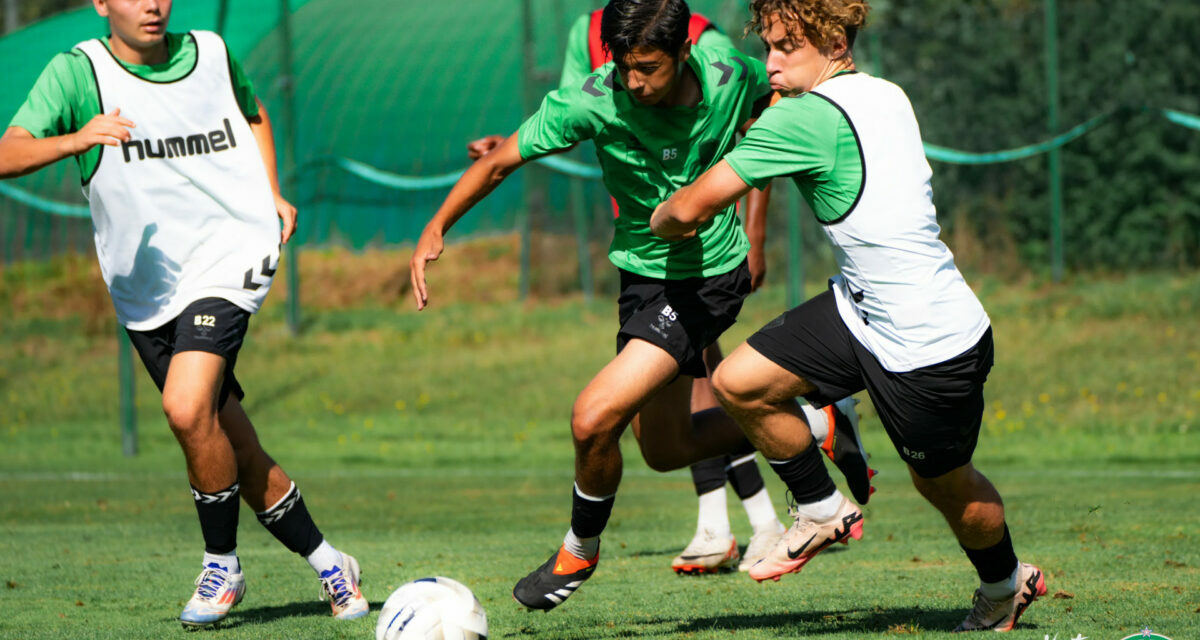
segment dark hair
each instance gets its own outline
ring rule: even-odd
[[[600,35],[603,46],[618,63],[636,48],[645,47],[659,50],[675,57],[688,38],[688,30],[691,13],[685,0],[610,0],[603,10]]]

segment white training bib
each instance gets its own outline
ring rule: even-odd
[[[115,147],[103,147],[98,167],[84,189],[90,205],[99,263],[120,323],[131,330],[154,330],[179,315],[190,302],[209,297],[223,298],[252,313],[259,309],[271,284],[279,258],[280,226],[263,160],[251,130],[234,96],[226,45],[214,32],[192,31],[197,50],[196,66],[188,75],[174,82],[155,82],[141,78],[124,68],[100,40],[88,40],[76,46],[92,61],[103,113],[120,107],[120,116],[133,122],[132,140]]]
[[[932,171],[925,157],[917,121],[910,103],[903,91],[892,83],[860,73],[834,77],[811,92],[827,99],[841,111],[857,136],[863,160],[864,185],[857,204],[843,220],[822,226],[833,244],[841,273],[831,280],[840,315],[851,332],[889,371],[903,372],[947,361],[973,347],[991,325],[986,312],[954,264],[952,253],[940,239],[931,186]]]

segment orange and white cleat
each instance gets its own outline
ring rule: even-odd
[[[363,617],[369,612],[369,604],[359,589],[360,579],[360,570],[356,559],[342,552],[343,562],[319,574],[322,587],[322,598],[329,598],[333,617],[340,620],[348,620]]]
[[[1017,590],[1010,597],[999,600],[988,599],[979,589],[974,593],[974,608],[967,617],[954,631],[956,632],[982,630],[990,630],[1000,632],[1011,631],[1026,608],[1039,597],[1047,593],[1043,573],[1039,568],[1031,564],[1021,563],[1018,567]]]
[[[738,564],[740,557],[736,540],[733,535],[720,535],[708,529],[702,529],[696,533],[694,537],[684,550],[672,560],[672,568],[676,573],[692,575],[717,573],[734,569]]]
[[[196,589],[180,616],[181,625],[186,629],[204,628],[217,624],[227,616],[231,609],[243,599],[246,588],[243,574],[240,570],[236,573],[230,573],[226,567],[211,561],[203,570],[195,581]]]
[[[788,511],[795,521],[769,553],[749,569],[749,576],[760,582],[767,579],[778,581],[781,575],[797,572],[818,553],[836,542],[847,543],[852,538],[857,540],[862,538],[863,515],[860,509],[843,496],[841,505],[834,517],[822,522],[815,522],[799,514],[794,507]]]

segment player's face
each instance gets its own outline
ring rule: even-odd
[[[616,63],[616,67],[622,83],[631,97],[641,104],[649,106],[657,104],[670,94],[675,87],[684,57],[677,58],[657,49],[642,47],[638,47]]]
[[[796,96],[812,89],[821,77],[828,69],[831,59],[805,38],[803,33],[790,33],[785,23],[776,15],[764,17],[764,28],[762,32],[762,39],[767,50],[766,67],[771,88],[786,97]]]
[[[164,41],[171,10],[172,0],[92,0],[97,11],[102,16],[107,17],[114,37],[120,38],[123,43],[135,49],[144,50],[156,47]]]

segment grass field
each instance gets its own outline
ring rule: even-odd
[[[969,609],[975,576],[938,515],[916,495],[864,395],[864,438],[880,470],[862,541],[813,561],[802,573],[762,586],[739,574],[695,578],[675,577],[668,565],[694,529],[695,501],[688,473],[653,474],[627,440],[626,473],[596,575],[564,606],[546,615],[524,612],[510,597],[512,584],[556,548],[568,523],[572,452],[567,421],[573,396],[611,355],[616,310],[610,301],[468,302],[460,290],[455,301],[417,315],[402,296],[311,313],[302,338],[288,336],[278,295],[255,321],[238,365],[248,406],[267,447],[300,483],[310,508],[330,541],[359,557],[365,572],[364,592],[377,608],[392,589],[413,578],[443,574],[470,585],[488,610],[492,638],[943,638]],[[1050,596],[1032,606],[1011,638],[1116,640],[1147,626],[1175,640],[1200,636],[1200,275],[1085,278],[1059,285],[974,279],[996,330],[997,362],[988,386],[988,411],[976,460],[1004,494],[1018,553],[1046,570]],[[0,638],[160,638],[182,635],[176,618],[191,590],[202,545],[178,450],[161,417],[156,391],[138,369],[140,455],[122,458],[117,417],[116,350],[110,311],[85,290],[72,305],[49,308],[38,292],[100,287],[68,263],[0,271],[0,300],[10,312],[0,327],[0,574]],[[213,638],[372,638],[376,616],[346,624],[331,621],[308,566],[279,546],[243,508],[239,550],[248,576],[249,594]],[[754,295],[724,343],[729,349],[784,307],[782,286]],[[736,534],[744,544],[750,534],[740,505],[729,504]],[[781,514],[783,487],[763,468]]]

